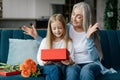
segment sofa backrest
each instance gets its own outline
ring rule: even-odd
[[[100,32],[101,42],[100,40],[103,54],[104,57],[102,61],[103,65],[109,68],[112,67],[117,70],[120,70],[120,30],[101,30]]]
[[[6,64],[8,55],[9,47],[9,38],[20,39],[33,39],[31,36],[24,34],[22,30],[1,30],[0,34],[1,32],[0,39],[0,62],[5,62]],[[45,37],[46,35],[46,30],[37,30],[39,35],[42,37]]]

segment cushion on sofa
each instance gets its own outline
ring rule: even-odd
[[[19,64],[23,63],[26,58],[30,58],[34,60],[36,62],[38,61],[36,59],[39,46],[40,45],[39,42],[35,41],[37,40],[33,40],[27,39],[28,40],[16,39],[9,39],[9,50],[8,55],[7,64]]]

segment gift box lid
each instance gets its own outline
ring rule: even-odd
[[[13,75],[20,74],[21,72],[17,70],[15,71],[7,71],[3,69],[0,69],[0,75],[4,76],[8,76]]]
[[[65,60],[69,57],[68,56],[69,51],[65,48],[62,48],[58,49],[42,49],[41,52],[41,59],[44,60]]]

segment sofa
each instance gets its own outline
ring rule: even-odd
[[[102,60],[102,64],[107,68],[111,68],[111,67],[115,69],[117,72],[117,73],[102,75],[102,74],[96,77],[95,80],[120,80],[120,30],[100,30],[99,33],[101,38],[100,39],[102,50],[104,58]],[[26,40],[29,39],[33,39],[33,38],[27,35],[23,34],[23,31],[22,30],[10,29],[1,29],[0,32],[0,62],[2,62],[6,63],[8,58],[9,46],[9,40],[10,38],[15,39],[22,39]],[[0,76],[0,80],[45,80],[45,76],[36,77],[32,77],[26,78],[22,77],[19,73],[18,75],[4,76]],[[39,29],[37,30],[38,34],[42,37],[45,37],[46,35],[46,29]]]

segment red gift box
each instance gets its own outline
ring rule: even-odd
[[[8,76],[13,75],[20,74],[20,71],[15,70],[17,71],[4,71],[4,69],[0,69],[0,75],[4,76]]]
[[[68,57],[69,51],[65,48],[60,49],[62,48],[58,49],[42,49],[41,52],[41,59],[44,60],[56,60],[54,61],[59,60],[64,60],[68,59]]]

